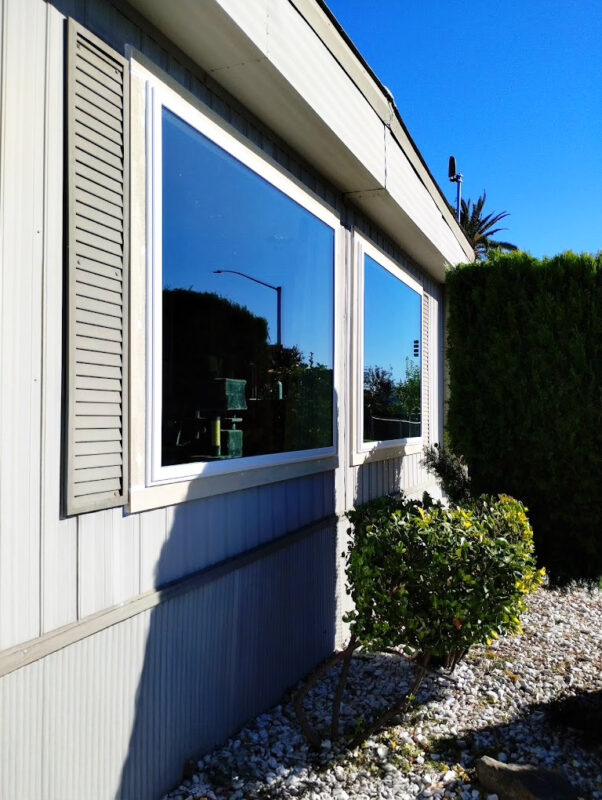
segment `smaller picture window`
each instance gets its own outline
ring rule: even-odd
[[[421,319],[422,295],[420,285],[394,262],[366,243],[361,247],[359,276],[358,309],[360,320],[358,327],[358,349],[361,374],[358,381],[357,415],[358,451],[367,452],[393,445],[419,441],[422,433],[421,382]]]

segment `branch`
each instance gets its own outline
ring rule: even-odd
[[[359,645],[355,635],[352,636],[345,652],[343,664],[332,706],[331,729],[331,738],[334,742],[338,735],[340,708],[343,691],[346,683],[352,655]]]
[[[293,695],[292,702],[298,720],[303,733],[307,740],[314,749],[319,749],[321,744],[321,738],[308,722],[307,717],[303,708],[303,700],[308,693],[329,669],[346,655],[348,648],[342,651],[336,651],[312,672],[308,678],[297,692]]]
[[[364,730],[357,734],[352,740],[349,748],[354,749],[364,742],[371,734],[385,725],[392,718],[399,715],[405,715],[411,702],[421,685],[428,668],[428,662],[430,658],[430,654],[426,653],[423,662],[419,664],[417,670],[414,682],[409,692],[404,695],[392,706],[385,711],[378,717]]]

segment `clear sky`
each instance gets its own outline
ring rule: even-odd
[[[462,197],[474,199],[487,189],[485,212],[511,212],[501,224],[508,228],[497,236],[511,242],[539,257],[567,250],[596,252],[602,248],[602,0],[421,0],[325,0],[378,78],[392,91],[398,110],[437,182],[454,205],[456,187],[447,180],[448,157],[453,154],[464,177]]]

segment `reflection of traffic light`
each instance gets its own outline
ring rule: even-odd
[[[413,343],[413,354],[414,358],[419,356],[419,340],[414,340]]]

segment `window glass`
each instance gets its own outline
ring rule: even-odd
[[[364,255],[364,366],[363,441],[368,442],[404,439],[421,436],[420,348],[421,302],[420,294],[368,256]]]
[[[162,108],[162,465],[203,462],[328,447],[333,445],[333,318],[334,230],[169,110]]]

